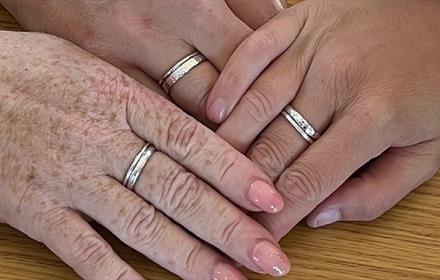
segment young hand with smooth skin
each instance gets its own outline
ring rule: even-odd
[[[440,166],[440,36],[440,1],[307,1],[288,9],[252,34],[240,45],[223,70],[209,97],[207,104],[208,115],[213,122],[222,123],[217,133],[257,163],[276,183],[286,202],[286,208],[274,217],[264,214],[256,214],[257,219],[279,239],[306,216],[309,226],[317,227],[338,221],[374,220],[394,205],[412,190],[433,176]],[[310,146],[279,112],[290,103],[322,136]]]

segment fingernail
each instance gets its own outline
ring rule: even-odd
[[[222,264],[217,265],[214,271],[213,278],[211,279],[216,280],[245,280],[246,278],[232,266],[228,264],[220,263]]]
[[[276,191],[274,187],[265,182],[261,180],[258,180],[251,184],[248,193],[248,197],[253,203],[253,204],[257,206],[264,211],[270,213],[277,213],[281,211],[284,206],[284,202],[280,194]]]
[[[319,227],[337,222],[341,220],[341,211],[336,208],[332,208],[334,209],[329,209],[322,212],[318,214],[315,218],[313,223],[313,227]]]
[[[253,257],[254,263],[264,271],[272,276],[277,277],[286,275],[290,269],[290,263],[287,257],[279,248],[268,241],[262,241],[255,246],[253,250]]]
[[[226,107],[225,103],[221,100],[217,100],[213,102],[208,111],[208,115],[210,120],[215,123],[219,123],[223,122],[225,115]]]

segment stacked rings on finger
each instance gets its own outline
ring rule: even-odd
[[[182,78],[194,68],[207,59],[199,52],[197,51],[185,57],[179,61],[165,73],[163,77],[160,79],[159,84],[164,90],[167,94],[173,86]]]
[[[287,120],[298,132],[309,144],[311,144],[319,138],[319,134],[309,123],[302,115],[291,106],[289,105],[288,105],[283,109],[282,114]]]
[[[127,171],[122,184],[126,187],[131,190],[133,190],[139,177],[143,170],[145,166],[155,151],[156,150],[154,146],[154,145],[147,143],[138,153]]]

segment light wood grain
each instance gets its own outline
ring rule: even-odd
[[[345,280],[363,279],[436,280],[440,279],[440,174],[416,190],[385,215],[376,221],[367,223],[341,223],[316,230],[310,229],[301,224],[282,240],[281,244],[293,263],[293,270],[285,279],[315,280],[320,279]],[[6,225],[0,225],[0,279],[14,280],[29,279],[43,280],[64,279],[80,279],[75,273],[43,245],[32,240]],[[124,245],[101,227],[95,226],[123,258],[148,279],[178,279],[176,277],[154,264],[138,253]],[[0,29],[19,30],[19,26],[11,16],[0,5]],[[249,279],[270,279],[249,272]]]

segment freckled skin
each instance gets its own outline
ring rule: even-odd
[[[42,213],[53,207],[68,203],[59,191],[63,189],[74,189],[78,185],[102,174],[102,163],[107,161],[103,155],[105,147],[113,142],[114,138],[105,136],[129,130],[125,115],[126,99],[125,95],[134,88],[131,81],[113,68],[65,42],[45,35],[5,32],[0,32],[1,58],[0,73],[1,95],[0,125],[1,161],[0,178],[2,183],[0,203],[1,209],[17,209],[20,213],[35,214],[11,220],[12,216],[4,215],[11,212],[0,211],[0,220],[8,222],[19,228],[38,217]],[[15,50],[27,45],[34,48],[24,48],[19,55],[15,55]]]

